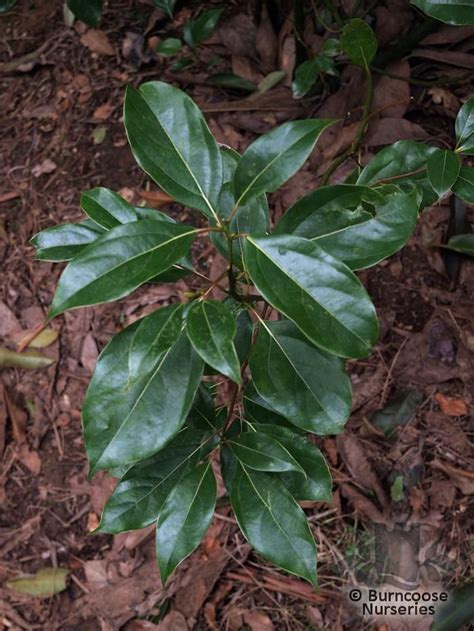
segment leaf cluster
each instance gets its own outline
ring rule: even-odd
[[[83,193],[80,203],[87,217],[83,222],[49,228],[32,238],[40,260],[69,261],[60,278],[49,314],[49,320],[70,309],[119,300],[146,283],[171,282],[186,275],[204,276],[192,266],[191,248],[197,239],[209,238],[228,261],[225,273],[194,294],[192,300],[161,307],[122,330],[102,351],[86,395],[82,413],[86,448],[92,474],[105,468],[120,479],[104,510],[98,531],[116,533],[156,524],[158,560],[163,582],[198,545],[210,523],[216,504],[215,467],[220,466],[229,499],[241,530],[255,550],[280,567],[316,585],[316,545],[299,501],[330,501],[332,480],[323,456],[308,434],[322,436],[341,432],[351,410],[351,386],[344,360],[368,357],[378,337],[378,324],[374,306],[355,272],[374,265],[402,248],[415,228],[419,211],[451,190],[468,201],[474,201],[474,168],[461,165],[460,155],[474,153],[474,98],[465,103],[456,120],[457,145],[453,152],[406,140],[383,149],[363,168],[358,168],[344,184],[322,186],[299,199],[272,228],[266,195],[278,189],[303,165],[321,134],[335,121],[320,119],[290,121],[255,140],[242,154],[217,144],[196,104],[179,89],[157,81],[126,90],[123,120],[134,157],[143,170],[178,203],[195,210],[208,224],[203,228],[178,223],[162,212],[133,206],[115,192],[100,187]],[[232,382],[232,397],[223,404],[216,396],[215,373]],[[222,302],[209,298],[216,285],[227,295]]]

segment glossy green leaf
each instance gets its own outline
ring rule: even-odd
[[[298,66],[295,72],[295,77],[292,86],[293,95],[298,99],[304,96],[312,89],[320,73],[324,73],[333,75],[337,75],[337,70],[334,62],[332,58],[323,54],[320,54],[315,57],[304,62]]]
[[[320,187],[301,198],[286,211],[275,227],[274,234],[290,234],[307,238],[311,238],[346,228],[351,225],[360,223],[371,218],[372,213],[367,211],[364,202],[373,206],[384,202],[385,198],[383,194],[366,186],[360,186],[344,184],[337,184]]]
[[[161,9],[168,14],[168,15],[171,19],[173,16],[174,9],[176,2],[176,0],[152,0],[153,4],[158,8]]]
[[[218,22],[223,9],[224,8],[215,8],[203,12],[199,17],[194,20],[188,20],[185,24],[183,30],[183,37],[185,41],[191,48],[195,48],[200,43],[208,38],[214,30]]]
[[[94,241],[104,233],[104,229],[88,219],[84,221],[76,224],[64,224],[45,229],[33,237],[30,242],[36,249],[36,258],[39,260],[52,261],[68,261],[72,259],[88,245]]]
[[[446,247],[450,249],[467,255],[474,256],[474,234],[471,233],[467,234],[457,235],[450,238]]]
[[[456,132],[456,138],[457,142],[456,151],[472,155],[474,154],[474,97],[470,97],[464,104],[459,111],[456,120],[455,128]],[[473,17],[472,23],[474,24],[474,6],[472,7]]]
[[[298,471],[304,475],[304,471],[288,450],[277,440],[264,433],[256,431],[246,432],[235,438],[229,439],[229,444],[234,454],[243,465],[255,470],[271,472]]]
[[[182,48],[182,43],[180,39],[174,38],[166,38],[158,43],[155,49],[155,52],[163,56],[173,56],[179,53]]]
[[[275,438],[287,449],[303,470],[304,474],[293,471],[280,474],[280,478],[288,489],[293,497],[299,501],[331,501],[331,490],[332,484],[330,471],[323,455],[320,450],[303,435],[285,427],[278,425],[266,424],[253,426],[257,430]]]
[[[153,355],[139,352],[141,345],[136,336],[139,331],[143,341],[159,335],[156,325],[156,315],[152,315],[128,327],[112,339],[100,355],[84,401],[83,413],[84,438],[92,472],[145,459],[163,448],[181,428],[190,409],[202,375],[203,363],[192,348],[183,331],[167,350],[161,350]],[[131,350],[141,360],[138,366],[130,365],[129,359]]]
[[[183,257],[188,251],[196,235],[196,230],[188,226],[153,220],[143,220],[115,227],[97,239],[83,250],[69,264],[61,275],[48,317],[52,318],[66,310],[77,307],[113,301],[125,296],[158,274],[166,270]]]
[[[183,428],[172,441],[157,454],[129,468],[118,484],[104,508],[100,524],[96,532],[101,532],[114,534],[145,527],[157,520],[161,508],[168,495],[180,479],[196,465],[203,452],[208,435],[194,429]]]
[[[211,463],[207,461],[194,469],[179,481],[168,496],[160,512],[157,527],[156,537],[157,553],[161,579],[164,584],[172,572],[183,560],[197,548],[210,524],[214,512],[217,496],[217,486]]]
[[[202,359],[219,372],[238,383],[241,381],[239,360],[233,342],[236,332],[235,320],[229,308],[223,302],[205,300],[192,302],[186,317],[186,331],[193,346]]]
[[[191,57],[185,56],[187,57],[182,57],[173,63],[170,68],[172,72],[179,72],[193,65],[193,58]]]
[[[252,234],[263,237],[268,231],[270,222],[268,204],[265,194],[259,194],[240,205],[234,214],[229,226],[230,231],[237,234]],[[221,193],[219,209],[219,217],[228,220],[235,206],[235,201],[231,181],[233,179],[240,156],[235,150],[224,149],[222,153],[224,169],[224,185]],[[237,238],[232,243],[233,264],[243,268],[243,256],[244,238]],[[222,233],[211,233],[211,239],[223,256],[228,257],[228,243],[226,238]]]
[[[258,336],[250,358],[250,369],[255,387],[263,399],[269,403],[271,407],[293,424],[302,429],[321,435],[340,433],[349,416],[351,408],[351,385],[342,360],[315,348],[290,321],[260,323]]]
[[[234,339],[234,343],[239,361],[239,365],[243,364],[246,359],[247,359],[252,340],[253,330],[253,323],[248,310],[242,307],[242,304],[229,297],[225,300],[225,304],[229,307],[235,319],[236,327],[236,334]]]
[[[357,224],[353,221],[344,226],[339,226],[341,218],[333,220],[335,225],[328,222],[322,233],[309,238],[335,257],[343,261],[349,268],[354,270],[363,269],[374,265],[398,251],[403,247],[411,236],[416,226],[420,201],[419,191],[413,188],[410,192],[399,191],[394,193],[387,194],[383,203],[377,206],[375,215],[362,211],[357,213],[361,219]]]
[[[241,465],[237,461],[229,490],[230,499],[235,516],[245,537],[256,551],[279,567],[308,581],[316,587],[316,546],[304,513],[278,477],[272,474],[256,471]]]
[[[211,385],[207,383],[202,382],[197,391],[189,414],[186,421],[186,425],[191,428],[200,430],[205,432],[214,431],[218,425],[214,403],[213,399],[210,392]]]
[[[474,204],[474,167],[462,166],[458,177],[451,190],[459,197],[470,204]]]
[[[452,151],[439,149],[430,156],[427,162],[427,171],[428,179],[433,189],[435,190],[439,197],[443,197],[448,192],[449,192],[456,181],[460,172],[461,164],[459,157]],[[474,125],[474,116],[473,123]]]
[[[411,0],[411,2],[429,16],[449,24],[456,25],[470,25],[474,24],[474,5],[472,0]]]
[[[378,324],[374,307],[361,283],[348,267],[311,241],[300,237],[286,236],[272,236],[259,238],[248,238],[246,242],[246,264],[252,280],[259,291],[270,304],[293,321],[306,337],[319,347],[342,357],[367,357],[378,336]]]
[[[377,51],[377,41],[373,32],[369,25],[363,20],[355,17],[344,26],[340,39],[340,45],[343,51],[353,64],[363,67],[368,69]]]
[[[55,594],[59,593],[67,589],[66,580],[70,573],[70,569],[52,567],[40,569],[35,575],[13,578],[5,582],[5,586],[9,589],[22,594],[38,598],[50,598]]]
[[[99,187],[82,193],[80,203],[81,207],[85,212],[93,221],[106,229],[110,229],[119,225],[135,221],[137,220],[137,214],[133,206],[122,197],[110,189]]]
[[[249,80],[234,74],[230,73],[223,73],[219,74],[211,75],[210,79],[212,83],[219,86],[237,90],[242,90],[246,92],[254,92],[257,88],[256,84]]]
[[[427,162],[430,156],[439,149],[414,141],[399,141],[380,151],[362,170],[357,179],[356,184],[370,186],[386,182],[398,185],[409,183],[421,186],[423,193],[422,207],[427,206],[435,202],[438,197],[427,179]]]
[[[220,151],[199,108],[185,93],[170,85],[160,82],[151,82],[141,85],[139,90],[127,89],[124,108],[124,122],[129,142],[136,160],[141,167],[158,185],[178,202],[199,210],[209,217],[216,216],[222,183],[222,160]]]
[[[323,119],[311,119],[288,122],[260,137],[247,148],[237,165],[234,178],[234,194],[238,204],[242,204],[251,197],[266,192],[273,192],[292,176],[303,164],[308,157],[321,133],[335,121]]]
[[[102,0],[67,0],[67,6],[77,19],[92,27],[96,27],[100,20],[102,9]]]
[[[295,426],[292,426],[288,420],[277,412],[257,391],[253,382],[251,380],[245,387],[243,394],[244,415],[249,422],[261,424],[272,424],[280,426],[292,427],[295,432]]]

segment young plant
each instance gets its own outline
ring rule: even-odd
[[[85,399],[82,413],[85,444],[92,474],[107,468],[120,481],[104,509],[98,532],[117,533],[156,524],[156,541],[162,582],[198,546],[211,521],[216,503],[216,470],[219,465],[239,528],[255,550],[278,566],[316,585],[316,545],[299,501],[331,501],[331,477],[323,455],[308,436],[341,433],[351,411],[351,387],[344,360],[368,357],[378,336],[378,324],[374,306],[355,272],[374,265],[403,247],[415,228],[419,210],[450,189],[465,197],[474,197],[474,168],[460,166],[459,153],[474,151],[474,98],[459,113],[457,150],[450,152],[416,142],[399,142],[383,150],[344,184],[322,186],[297,201],[272,229],[266,194],[275,191],[304,164],[319,137],[334,121],[319,119],[291,121],[256,139],[242,155],[216,143],[199,108],[185,93],[166,83],[152,82],[126,92],[123,121],[136,162],[171,198],[201,214],[208,227],[179,224],[162,212],[133,206],[109,189],[97,188],[82,194],[81,205],[88,218],[79,223],[48,228],[33,238],[39,260],[70,261],[61,275],[48,316],[49,320],[70,309],[119,300],[147,282],[168,282],[194,273],[203,287],[187,301],[159,308],[118,333],[101,353]],[[189,255],[194,242],[207,237],[227,259],[226,272],[213,280],[194,269]],[[216,405],[216,373],[231,383],[229,400]],[[216,286],[226,294],[222,301],[210,298]]]

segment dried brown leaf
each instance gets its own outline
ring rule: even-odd
[[[346,433],[337,437],[336,442],[339,453],[356,483],[374,492],[382,507],[387,508],[388,501],[384,490],[376,474],[366,456],[366,450],[362,442],[353,434]]]
[[[388,519],[375,505],[372,501],[361,493],[351,485],[346,483],[340,483],[339,486],[343,495],[350,501],[356,511],[373,523],[383,524],[388,526],[390,523]]]
[[[372,112],[379,112],[381,117],[401,118],[406,112],[410,99],[410,85],[408,82],[384,75],[379,78],[375,85]],[[387,72],[409,79],[410,75],[410,66],[407,60],[402,60],[392,64],[387,67]]]
[[[364,141],[369,147],[384,146],[391,144],[400,140],[421,140],[428,137],[427,132],[419,125],[402,118],[380,118],[382,119],[372,121],[369,126]]]
[[[274,30],[265,3],[262,9],[260,22],[257,29],[256,44],[256,48],[261,61],[261,68],[264,73],[270,72],[275,68],[275,64],[278,47],[278,40]]]
[[[249,626],[252,631],[274,631],[274,626],[270,617],[263,613],[256,611],[248,611],[244,613],[244,620]]]
[[[94,336],[89,332],[85,337],[82,346],[80,360],[85,369],[90,373],[92,373],[95,367],[98,356],[98,350],[96,342]]]
[[[33,176],[36,178],[42,176],[40,175],[49,174],[56,170],[57,166],[55,162],[48,158],[46,158],[40,163],[34,166],[31,171]]]
[[[456,51],[448,51],[444,50],[442,51],[420,48],[412,51],[411,56],[414,57],[427,59],[459,67],[461,68],[474,69],[474,55]]]
[[[108,38],[105,32],[95,29],[90,29],[80,37],[80,42],[92,52],[100,55],[109,56],[115,55],[115,51]]]
[[[441,393],[436,393],[434,397],[440,408],[444,413],[450,416],[462,416],[467,415],[468,411],[466,403],[463,399],[447,397]]]
[[[100,121],[107,120],[115,109],[114,105],[110,103],[105,103],[96,108],[93,114],[93,119]]]
[[[17,332],[21,330],[22,328],[20,323],[14,314],[7,306],[5,303],[0,301],[0,336],[4,337],[8,337]]]
[[[169,612],[161,622],[158,627],[159,631],[188,631],[189,628],[187,624],[186,619],[179,611],[174,610]]]

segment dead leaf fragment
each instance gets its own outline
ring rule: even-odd
[[[115,52],[107,36],[103,31],[95,29],[90,29],[85,33],[84,33],[80,39],[81,43],[91,51],[100,55],[111,56],[115,55]]]
[[[252,631],[274,631],[274,626],[269,616],[260,612],[256,611],[249,611],[244,614],[244,620],[250,627]]]
[[[95,367],[98,356],[98,350],[96,342],[91,332],[89,332],[85,337],[83,343],[81,353],[80,360],[85,369],[90,373],[92,373]]]
[[[34,177],[38,177],[44,174],[48,174],[53,172],[57,167],[56,163],[51,160],[47,158],[32,168],[32,174]]]
[[[44,348],[49,346],[57,340],[59,333],[58,331],[53,329],[48,328],[43,330],[32,339],[27,346],[30,348]],[[21,345],[22,338],[17,343]],[[27,331],[26,334],[29,335],[31,331]]]
[[[35,575],[11,579],[5,583],[7,588],[20,593],[40,598],[49,598],[53,595],[66,589],[66,579],[70,572],[68,569],[60,568],[46,568],[38,571]]]
[[[19,322],[12,311],[8,308],[6,304],[0,301],[0,336],[5,337],[9,337],[13,333],[20,330],[22,328]]]
[[[102,121],[107,120],[116,107],[109,103],[105,103],[96,108],[93,114],[93,119],[95,120]]]
[[[35,475],[39,475],[41,468],[42,463],[39,455],[37,451],[30,450],[25,443],[20,446],[18,457],[23,464]]]
[[[188,631],[188,626],[185,617],[179,611],[173,610],[163,619],[159,626],[159,631]]]
[[[464,400],[456,398],[447,397],[441,393],[436,393],[434,397],[440,408],[445,414],[452,416],[463,416],[468,414],[467,406]]]

